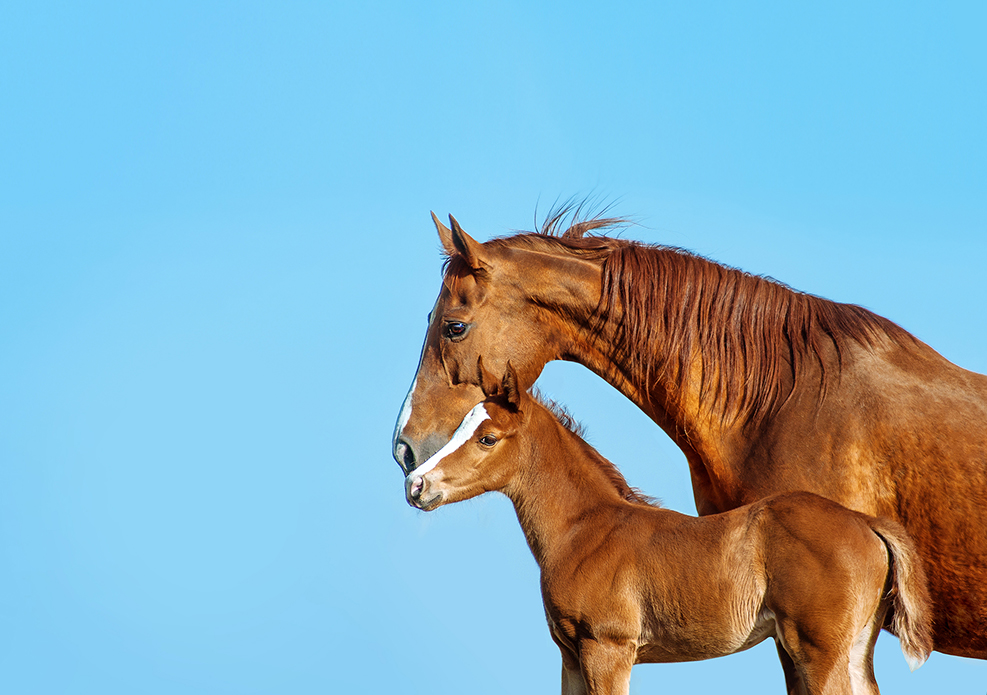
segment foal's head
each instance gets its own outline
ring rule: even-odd
[[[406,496],[408,503],[428,512],[445,504],[469,499],[489,491],[503,491],[513,480],[519,464],[516,438],[529,414],[531,408],[521,409],[523,392],[518,388],[517,374],[509,364],[506,374],[500,382],[495,381],[482,369],[482,360],[477,367],[484,378],[483,393],[487,396],[467,414],[448,443],[420,466],[409,473],[405,480]]]

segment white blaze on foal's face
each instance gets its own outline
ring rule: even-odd
[[[481,401],[468,413],[454,433],[449,442],[424,463],[407,475],[405,484],[407,501],[412,505],[427,510],[433,509],[443,502],[444,491],[441,487],[443,476],[441,470],[429,477],[428,474],[434,470],[443,460],[459,450],[462,446],[471,440],[478,427],[490,417]]]

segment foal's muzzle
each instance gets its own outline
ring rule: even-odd
[[[441,500],[444,493],[440,491],[430,495],[428,480],[423,476],[417,476],[413,474],[409,474],[405,481],[406,494],[406,498],[409,504],[421,510],[428,511],[435,508]]]

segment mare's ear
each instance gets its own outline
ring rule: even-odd
[[[487,398],[501,394],[501,382],[492,373],[485,369],[481,355],[477,360],[477,376],[478,382],[484,394]]]
[[[441,242],[446,255],[452,256],[457,253],[452,237],[452,231],[442,223],[432,210],[431,215],[439,236]]]
[[[452,239],[456,249],[464,258],[474,271],[481,270],[485,264],[482,258],[483,252],[481,244],[470,237],[462,228],[454,217],[451,215],[449,216],[452,227]]]
[[[516,371],[510,361],[508,361],[507,370],[503,378],[502,383],[503,393],[512,409],[516,411],[520,409],[521,390],[518,386],[518,377]]]
[[[445,252],[448,256],[461,255],[471,268],[475,271],[479,271],[486,265],[483,260],[483,252],[482,245],[467,234],[452,215],[449,216],[452,227],[451,229],[440,222],[433,211],[432,217]]]

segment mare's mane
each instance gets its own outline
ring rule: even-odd
[[[684,249],[625,240],[600,234],[628,224],[623,219],[598,217],[564,224],[565,211],[552,215],[539,232],[526,232],[492,239],[484,244],[492,248],[526,248],[556,255],[568,254],[602,263],[603,288],[590,331],[593,338],[611,327],[616,335],[611,359],[643,377],[645,385],[664,375],[682,386],[689,376],[693,355],[701,357],[700,401],[710,403],[724,416],[735,417],[754,427],[776,411],[787,401],[813,362],[819,366],[818,400],[825,398],[828,368],[834,367],[838,376],[849,341],[872,347],[885,338],[906,346],[915,338],[896,324],[859,306],[839,303],[795,290],[771,278],[754,275],[705,258]],[[458,279],[471,272],[462,258],[454,255],[444,266],[445,279],[452,290]],[[828,347],[836,352],[836,365],[828,364],[824,356]]]

